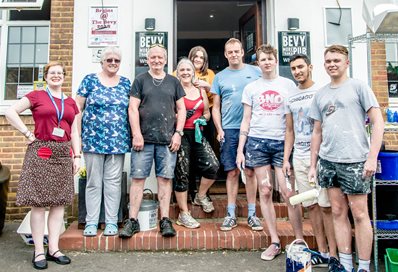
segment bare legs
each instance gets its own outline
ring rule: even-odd
[[[64,214],[64,206],[58,206],[56,207],[51,207],[49,211],[48,222],[48,234],[49,250],[50,254],[52,254],[59,249],[58,245],[62,227]],[[44,235],[45,223],[45,207],[32,207],[31,212],[31,218],[30,222],[32,234],[35,246],[35,255],[42,253],[44,253],[43,239]],[[36,261],[42,260],[46,257],[42,255],[42,256],[37,257]],[[58,252],[56,255],[56,257],[63,255],[62,253]]]

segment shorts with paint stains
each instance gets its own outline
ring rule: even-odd
[[[370,187],[371,182],[371,178],[363,178],[363,170],[365,162],[351,163],[343,163],[331,162],[320,158],[318,162],[318,180],[321,187],[326,188],[330,188],[337,187],[341,189],[343,193],[350,195],[361,194],[368,194],[371,192]]]
[[[141,179],[149,177],[151,171],[153,160],[155,163],[155,169],[156,177],[162,177],[167,179],[171,179],[174,177],[174,173],[176,162],[177,152],[171,152],[168,145],[156,144],[148,144],[144,144],[144,149],[140,151],[131,150],[131,170],[130,177],[136,179]]]
[[[195,177],[193,177],[192,173],[196,173],[205,178],[210,179],[216,179],[219,167],[219,163],[217,158],[206,138],[202,138],[202,142],[198,144],[195,140],[195,130],[184,130],[184,135],[181,140],[181,146],[177,154],[177,164],[175,170],[175,175],[174,190],[178,192],[184,192],[188,190],[189,184],[191,182],[195,182]]]
[[[246,164],[245,162],[246,167],[253,168],[270,165],[281,168],[283,164],[284,145],[284,141],[280,140],[267,139],[263,138],[252,137],[248,137],[245,147],[246,151],[245,156]]]

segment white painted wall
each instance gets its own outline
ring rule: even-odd
[[[270,43],[277,47],[278,31],[287,31],[287,18],[299,18],[300,23],[300,27],[299,31],[310,31],[311,46],[311,58],[314,68],[313,75],[313,79],[320,83],[327,83],[329,79],[323,67],[323,53],[326,47],[324,9],[327,8],[338,8],[337,4],[335,0],[308,0],[304,1],[290,0],[271,0],[266,8],[276,11],[274,12],[268,11],[268,16],[269,20],[267,29]],[[352,24],[353,36],[358,36],[366,33],[366,24],[362,17],[362,1],[340,0],[341,8],[351,8]],[[367,55],[366,44],[356,44],[353,53],[353,65],[354,77],[362,80],[368,83],[367,68]]]
[[[119,46],[122,51],[122,61],[119,74],[125,76],[131,80],[134,80],[135,56],[135,32],[140,31],[145,31],[144,24],[145,18],[156,18],[156,31],[161,31],[168,32],[168,58],[173,60],[173,37],[174,33],[173,24],[173,0],[162,0],[140,1],[136,0],[132,1],[120,0],[103,0],[104,6],[114,6],[118,7],[118,18],[119,24],[118,28],[119,36]],[[73,70],[72,87],[74,95],[81,81],[86,74],[101,71],[100,63],[92,63],[92,48],[88,48],[89,10],[89,6],[101,6],[101,1],[97,0],[90,0],[78,1],[76,0],[74,6],[75,11],[74,30]],[[156,193],[157,189],[155,176],[152,169],[151,177],[147,179],[146,187]],[[124,171],[130,174],[130,153],[126,157]]]

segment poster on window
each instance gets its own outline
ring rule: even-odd
[[[135,74],[137,75],[148,70],[147,59],[147,53],[150,47],[155,44],[158,44],[162,46],[167,50],[167,46],[168,32],[136,32],[136,52],[135,57],[136,61],[135,68]],[[167,72],[167,63],[165,69]]]
[[[89,7],[89,24],[88,47],[95,47],[118,46],[118,7]]]

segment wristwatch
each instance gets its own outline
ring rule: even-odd
[[[180,130],[176,130],[175,133],[177,133],[182,137],[184,134],[184,132]]]

